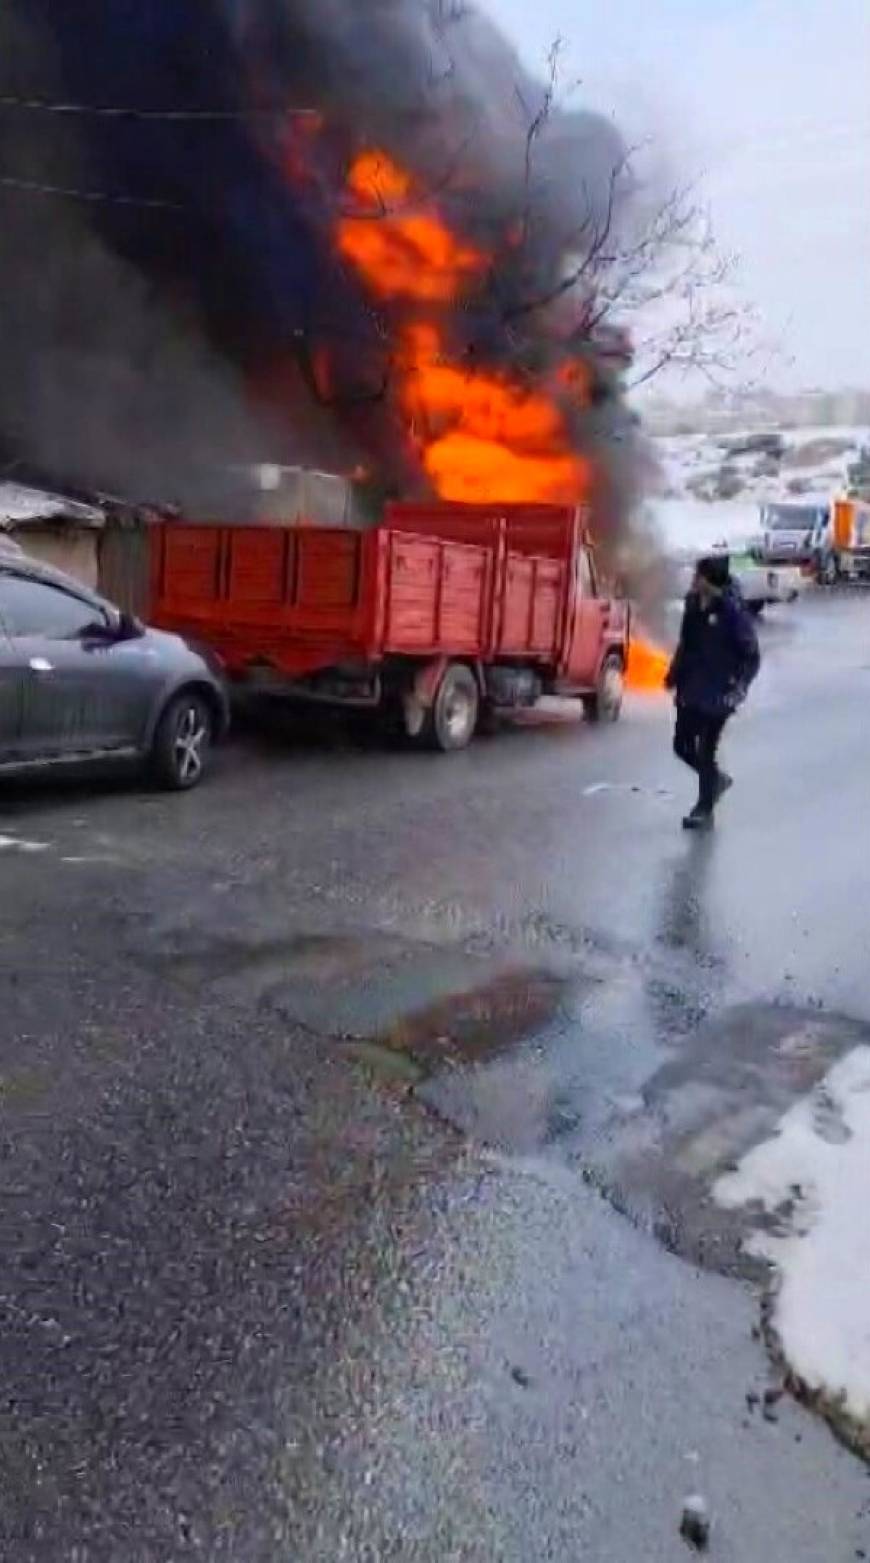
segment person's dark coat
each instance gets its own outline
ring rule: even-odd
[[[686,598],[679,643],[666,679],[667,687],[675,690],[678,705],[715,717],[727,716],[741,704],[760,667],[760,654],[755,626],[738,589],[731,582],[723,592],[705,605],[694,590]]]

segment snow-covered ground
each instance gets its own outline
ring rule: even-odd
[[[733,551],[742,547],[759,532],[759,518],[757,506],[751,503],[724,501],[708,503],[689,498],[671,499],[652,500],[651,509],[668,549],[677,553],[690,549],[702,553],[721,543],[726,543]]]
[[[759,506],[770,501],[827,499],[846,490],[849,470],[870,444],[870,428],[822,427],[779,431],[783,453],[777,458],[756,449],[745,454],[732,454],[741,437],[697,434],[660,437],[653,442],[660,470],[659,493],[649,502],[669,549],[696,549],[701,551],[723,541],[733,548],[742,547],[759,532]],[[723,486],[730,495],[727,499],[718,492]]]
[[[704,489],[708,481],[718,479],[724,466],[729,469],[734,484],[740,483],[740,493],[732,496],[756,504],[766,500],[834,493],[845,486],[849,467],[857,461],[863,448],[870,444],[870,430],[864,427],[836,427],[768,431],[782,441],[782,455],[776,459],[758,449],[739,454],[741,437],[695,434],[660,437],[654,441],[664,495],[673,498],[691,497],[695,491]],[[742,439],[751,440],[764,431],[751,431]]]
[[[752,1150],[735,1171],[720,1178],[713,1189],[716,1200],[726,1208],[750,1207],[772,1218],[769,1229],[757,1231],[748,1244],[749,1251],[774,1263],[778,1278],[772,1319],[786,1360],[801,1381],[870,1432],[870,1082],[870,1047],[859,1047],[841,1059],[811,1095],[797,1103],[784,1117],[775,1136]]]

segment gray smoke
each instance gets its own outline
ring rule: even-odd
[[[328,468],[350,462],[354,454],[326,414],[307,403],[301,384],[293,424],[252,404],[244,372],[211,342],[191,292],[169,296],[132,260],[119,255],[98,227],[96,207],[58,192],[99,189],[77,122],[48,114],[7,113],[0,121],[0,176],[14,175],[15,186],[0,186],[0,459],[7,473],[24,465],[56,481],[111,492],[134,500],[217,514],[235,512],[250,496],[240,473],[258,461],[309,462]],[[68,97],[50,31],[16,4],[6,4],[0,12],[0,54],[5,89],[52,103]]]
[[[607,346],[583,333],[591,298],[586,280],[573,293],[557,342],[550,312],[529,306],[553,293],[611,211],[615,233],[631,220],[632,192],[621,179],[615,204],[613,178],[624,157],[620,136],[604,117],[554,104],[483,12],[458,0],[143,0],[8,0],[0,15],[3,93],[88,104],[118,103],[147,114],[129,122],[0,111],[0,438],[6,451],[78,481],[148,499],[215,508],[215,477],[246,461],[295,461],[345,472],[365,460],[383,463],[386,488],[408,482],[396,419],[388,395],[357,407],[355,394],[342,396],[342,370],[389,358],[391,324],[335,262],[333,236],[348,158],[362,145],[377,145],[414,170],[456,228],[503,257],[479,298],[457,300],[449,326],[458,355],[532,379],[567,355],[584,359],[596,385],[594,407],[576,418],[576,448],[597,458],[600,530],[622,538],[637,486],[637,439]],[[317,148],[313,179],[301,192],[282,166],[287,129],[305,109],[320,111],[328,127]],[[325,403],[311,384],[310,357],[321,337],[334,355],[338,391]],[[130,208],[3,186],[8,173],[38,186],[120,193]],[[146,116],[177,109],[229,111],[228,123],[162,124]],[[527,236],[518,256],[504,240],[519,222]],[[155,195],[176,216],[151,211]]]
[[[600,115],[570,108],[571,94],[563,100],[558,81],[552,105],[545,113],[547,87],[527,72],[514,49],[482,10],[457,0],[256,0],[236,10],[238,46],[259,86],[275,109],[314,107],[414,168],[426,184],[462,210],[468,227],[495,227],[532,201],[536,235],[555,261],[582,227],[600,225],[608,206],[612,175],[624,159],[624,145],[613,124]],[[530,133],[536,124],[529,164]]]

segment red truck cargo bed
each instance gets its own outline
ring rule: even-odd
[[[501,658],[556,662],[563,634],[570,541],[567,513],[550,518],[550,532],[535,532],[534,517],[511,529],[499,514],[416,508],[390,510],[387,525],[363,532],[331,528],[165,524],[155,529],[152,577],[152,618],[156,624],[202,638],[213,646],[233,675],[256,662],[268,662],[291,679],[324,667],[357,662],[375,663],[387,656]],[[529,550],[533,540],[542,553]]]
[[[360,660],[371,662],[388,655],[435,656],[446,652],[476,658],[488,653],[495,566],[495,548],[381,529],[364,532],[319,528],[192,526],[168,523],[155,530],[152,581],[152,619],[159,625],[199,636],[213,645],[233,673],[255,660],[268,660],[292,678],[315,668]]]

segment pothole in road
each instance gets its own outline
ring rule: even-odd
[[[300,981],[316,982],[331,978],[336,972],[353,973],[365,961],[383,954],[383,947],[376,947],[373,953],[371,940],[362,941],[353,937],[302,933],[290,936],[242,939],[229,936],[177,937],[165,946],[140,955],[144,963],[187,985],[236,990],[258,997],[264,988],[293,972]]]
[[[579,1149],[577,1160],[585,1175],[621,1212],[656,1236],[670,1250],[692,1262],[726,1273],[768,1281],[769,1265],[749,1251],[747,1240],[754,1229],[775,1223],[783,1212],[725,1210],[713,1200],[713,1185],[756,1146],[772,1136],[789,1108],[816,1088],[839,1058],[870,1038],[870,1027],[847,1017],[770,1004],[744,1004],[703,1023],[686,1045],[650,1077],[643,1090],[643,1105],[593,1146]],[[842,1132],[835,1111],[824,1112],[824,1095],[818,1109],[822,1132],[830,1138]]]
[[[281,939],[241,940],[225,937],[187,942],[176,937],[168,947],[140,955],[147,965],[192,988],[206,986],[231,1000],[280,1014],[289,1023],[357,1050],[356,1056],[389,1077],[417,1083],[445,1071],[474,1070],[528,1038],[540,1036],[554,1023],[566,991],[575,995],[585,987],[583,980],[506,955],[495,956],[454,945],[434,945],[379,931],[343,935],[311,933]]]
[[[390,932],[313,932],[279,938],[181,937],[141,958],[188,986],[206,985],[236,1002],[258,1006],[334,1044],[377,1076],[414,1093],[429,1109],[478,1142],[508,1155],[541,1156],[574,1168],[619,1211],[678,1255],[726,1273],[766,1280],[769,1267],[745,1250],[749,1228],[777,1220],[769,1213],[722,1210],[712,1200],[712,1185],[771,1133],[792,1104],[816,1086],[840,1056],[870,1040],[870,1028],[842,1016],[775,1004],[743,1004],[707,1020],[694,996],[663,991],[655,974],[617,966],[610,982],[586,975],[577,959],[550,964],[415,940]],[[816,1105],[819,1135],[834,1143],[845,1133],[835,1108],[821,1096]]]
[[[783,1123],[799,1104],[807,1102],[807,1135],[824,1156],[848,1153],[853,1133],[844,1103],[828,1082],[845,1056],[870,1048],[870,1026],[846,1017],[796,1005],[744,1003],[709,1018],[704,991],[663,983],[659,971],[631,962],[613,962],[609,981],[596,963],[593,977],[573,955],[552,964],[453,945],[427,944],[393,932],[351,931],[253,939],[178,939],[146,956],[148,964],[189,987],[206,986],[234,1001],[268,1010],[328,1043],[382,1081],[409,1094],[475,1141],[508,1156],[569,1167],[625,1217],[684,1260],[761,1284],[769,1300],[768,1320],[775,1319],[777,1270],[770,1257],[784,1242],[801,1239],[811,1216],[812,1167],[795,1170],[779,1195],[726,1201],[713,1194],[767,1149],[775,1167]],[[854,1444],[867,1451],[835,1395],[803,1391]],[[778,1325],[772,1324],[766,1339],[777,1357]]]
[[[861,1206],[870,1150],[870,1027],[847,1017],[769,1004],[741,1005],[703,1023],[636,1093],[616,1094],[617,1067],[610,1082],[611,1111],[593,1110],[559,1065],[568,1036],[578,1046],[577,1024],[553,1029],[561,997],[545,983],[534,1000],[513,1009],[515,1046],[489,1050],[487,1040],[471,1068],[460,1049],[451,1061],[466,1067],[437,1069],[414,1085],[415,1094],[455,1125],[492,1147],[567,1163],[621,1214],[677,1255],[700,1266],[756,1283],[761,1288],[763,1333],[778,1383],[825,1417],[837,1435],[864,1459],[870,1459],[870,1358],[866,1328],[866,1274],[870,1248]],[[521,973],[470,1005],[476,1023],[484,1027],[498,1014],[500,996],[515,1001],[527,976]],[[765,1420],[776,1422],[775,1388],[762,1405]],[[435,1032],[451,1017],[435,1011]]]
[[[402,1014],[377,1039],[381,1046],[404,1054],[415,1062],[422,1080],[445,1070],[472,1069],[504,1054],[528,1037],[539,1035],[555,1020],[567,983],[551,972],[522,968],[496,972],[478,985],[434,1000],[427,1006]]]
[[[855,1452],[870,1460],[870,1351],[866,1327],[866,1276],[870,1255],[870,1233],[863,1212],[870,1148],[870,1026],[847,1017],[779,1005],[742,1004],[703,1024],[676,1055],[654,1072],[638,1095],[617,1100],[606,1129],[590,1130],[589,1115],[577,1112],[577,1092],[554,1093],[551,1074],[527,1047],[497,1058],[469,1075],[437,1075],[416,1091],[455,1123],[494,1147],[567,1163],[623,1216],[679,1256],[706,1268],[757,1283],[762,1291],[763,1333],[780,1382],[821,1415]],[[765,1401],[764,1417],[776,1422],[775,1404]]]
[[[549,1015],[546,988],[540,1013],[526,1012],[515,1036],[519,1046],[497,1048],[470,1067],[433,1069],[417,1081],[414,1094],[442,1117],[479,1142],[502,1154],[555,1161],[574,1170],[621,1214],[681,1258],[720,1272],[768,1284],[771,1267],[751,1239],[758,1230],[777,1229],[790,1215],[784,1208],[725,1208],[713,1199],[713,1186],[759,1144],[771,1138],[792,1105],[814,1091],[813,1129],[820,1142],[833,1146],[845,1144],[849,1128],[822,1085],[832,1065],[857,1046],[870,1044],[870,1027],[846,1017],[772,1004],[742,1004],[702,1023],[664,1058],[638,1029],[633,1035],[616,1025],[616,1011],[604,991],[593,994],[587,1006],[565,1005],[557,992]],[[625,1001],[623,1023],[632,1012]]]

